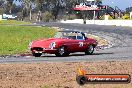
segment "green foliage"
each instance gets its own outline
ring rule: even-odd
[[[108,19],[110,20],[114,20],[113,19],[110,15]]]
[[[2,8],[0,8],[0,15],[4,13],[4,9]]]
[[[48,86],[43,86],[45,87],[41,87],[44,88],[51,88]]]
[[[64,20],[70,20],[77,19],[77,16],[73,14],[68,14],[70,15],[64,15],[63,19],[64,17]]]
[[[0,25],[11,25],[24,24],[32,24],[29,22],[20,21],[12,20],[2,20],[1,22],[0,20]]]
[[[123,19],[130,19],[130,18],[129,14],[125,14],[122,18]]]
[[[127,7],[125,13],[128,14],[132,11],[132,7],[128,7],[128,9]]]
[[[104,20],[105,19],[105,15],[104,15],[99,19]],[[108,19],[111,20],[113,20],[113,18],[109,15]]]
[[[49,12],[47,11],[43,14],[42,15],[43,19],[42,17],[43,21],[48,22],[51,20],[53,20],[53,15]]]
[[[53,28],[42,27],[26,26],[0,26],[0,36],[1,34],[0,41],[0,55],[13,54],[21,53],[29,51],[28,50],[28,46],[29,42],[30,42],[35,39],[42,38],[48,38],[54,36],[55,30],[51,29]]]

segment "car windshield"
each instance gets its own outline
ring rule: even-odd
[[[54,37],[57,38],[62,38],[75,39],[84,39],[84,38],[81,33],[71,32],[57,32]]]

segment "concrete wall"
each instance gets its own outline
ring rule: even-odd
[[[2,20],[2,15],[0,15],[0,20]]]
[[[86,20],[86,24],[90,24],[103,25],[109,25],[122,26],[131,26],[132,28],[132,20]],[[83,24],[83,19],[76,19],[72,20],[65,20],[67,21],[62,20],[61,23],[76,23]]]

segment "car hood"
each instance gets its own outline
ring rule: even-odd
[[[50,38],[48,39],[41,39],[33,41],[32,42],[31,46],[29,47],[37,47],[48,48],[51,43],[54,42],[64,41],[68,39],[55,38]]]

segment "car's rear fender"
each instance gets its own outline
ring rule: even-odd
[[[98,45],[92,44],[91,44],[94,48]]]

